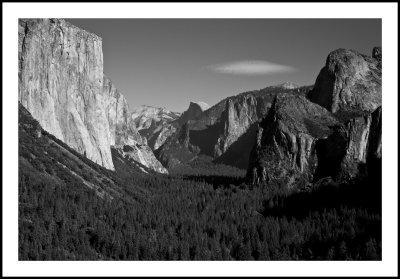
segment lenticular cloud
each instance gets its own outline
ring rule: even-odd
[[[214,65],[207,67],[214,72],[227,74],[244,75],[270,75],[280,73],[285,73],[294,72],[298,70],[290,66],[282,65],[274,63],[268,61],[258,60],[247,60],[243,61],[237,61],[225,63]]]

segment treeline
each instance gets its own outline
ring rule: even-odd
[[[381,220],[380,213],[365,206],[340,203],[335,206],[311,208],[307,213],[308,204],[299,205],[304,214],[297,216],[293,214],[279,214],[286,211],[284,203],[291,197],[271,197],[271,193],[262,188],[239,187],[234,185],[215,188],[212,184],[170,177],[160,177],[144,179],[131,178],[133,183],[151,193],[148,200],[139,200],[135,203],[128,203],[116,198],[109,200],[98,197],[93,191],[82,185],[73,182],[59,185],[43,180],[35,180],[30,174],[20,170],[19,253],[20,260],[223,260],[381,260]]]
[[[243,170],[211,162],[209,158],[200,157],[184,167],[175,169],[170,176],[141,174],[114,156],[116,172],[109,171],[93,163],[50,135],[39,129],[36,122],[31,119],[20,120],[19,138],[19,260],[381,260],[381,188],[378,179],[361,180],[348,185],[321,185],[312,191],[288,193],[279,185],[252,186],[245,183]]]

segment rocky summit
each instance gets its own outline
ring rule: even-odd
[[[181,126],[188,122],[189,121],[196,119],[199,116],[205,111],[209,108],[209,105],[203,102],[190,102],[188,109],[176,120],[176,124],[177,123]]]
[[[280,86],[271,86],[263,89],[245,92],[225,99],[188,121],[189,137],[189,141],[192,146],[196,146],[195,151],[214,158],[216,163],[222,163],[235,166],[244,169],[248,166],[249,155],[254,143],[254,139],[257,127],[257,123],[265,117],[271,107],[274,98],[277,94],[284,93],[299,95],[305,95],[310,90],[310,86],[305,86],[294,89],[290,89]],[[171,136],[171,143],[161,146],[159,154],[164,154],[164,159],[171,159],[177,152],[179,146],[175,145],[173,154],[166,156],[169,151],[165,149],[171,150],[170,146],[177,141]],[[179,152],[182,154],[190,153],[190,149]],[[189,156],[184,156],[178,161],[182,163],[184,158],[192,158]]]
[[[337,114],[364,111],[372,112],[380,106],[382,101],[381,64],[381,48],[374,48],[373,57],[358,53],[357,51],[345,49],[339,49],[332,52],[328,55],[325,65],[320,72],[316,80],[314,88],[310,95],[310,100],[326,108],[330,111]]]
[[[179,118],[180,113],[170,111],[165,108],[159,108],[145,105],[140,107],[133,109],[131,115],[132,120],[140,134],[147,139],[147,143],[153,150],[157,150],[165,141],[176,129],[175,125],[170,124]]]
[[[126,100],[113,84],[110,79],[103,74],[103,62],[102,39],[96,35],[81,29],[61,19],[19,19],[19,50],[18,54],[19,62],[19,101],[39,122],[44,129],[77,151],[93,161],[109,169],[114,169],[110,146],[138,145],[146,146],[146,139],[141,137],[131,119],[128,105]],[[147,167],[165,172],[156,161],[150,148],[142,147],[139,151],[142,162],[147,162]]]
[[[318,158],[316,152],[316,147],[318,140],[326,138],[334,131],[331,129],[339,123],[331,113],[324,108],[307,100],[304,96],[297,96],[290,94],[278,94],[275,99],[272,107],[266,118],[260,123],[256,135],[255,145],[250,156],[251,159],[248,170],[248,177],[253,183],[278,181],[284,183],[289,188],[302,182],[312,180],[315,171],[318,164]]]
[[[369,57],[350,50],[339,49],[329,54],[326,65],[321,71],[317,79],[314,89],[308,94],[310,101],[304,97],[284,94],[277,95],[272,108],[258,128],[254,147],[251,153],[247,176],[253,183],[268,182],[275,182],[284,187],[300,187],[324,177],[331,177],[344,182],[375,171],[381,158],[381,79],[380,60],[374,57]],[[374,49],[375,56],[381,53]]]

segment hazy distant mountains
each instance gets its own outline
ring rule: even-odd
[[[143,105],[143,106],[133,109],[131,116],[131,118],[140,134],[147,139],[148,145],[154,150],[158,149],[164,142],[166,138],[170,136],[176,129],[176,127],[170,124],[178,119],[181,114],[177,112],[170,111],[165,108],[158,108],[150,106]]]
[[[144,105],[137,108],[132,109],[131,116],[135,124],[137,129],[140,131],[149,129],[151,126],[164,125],[169,123],[179,118],[182,113],[169,111],[165,108],[157,108],[152,106]]]

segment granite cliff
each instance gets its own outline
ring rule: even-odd
[[[103,73],[102,39],[61,19],[19,19],[19,47],[18,51],[19,65],[19,101],[39,122],[43,128],[71,147],[91,160],[109,169],[114,169],[110,147],[114,146],[133,145],[138,144],[142,146],[146,145],[146,140],[142,138],[131,121],[128,105],[124,97],[118,91],[112,83]],[[151,162],[157,161],[152,152],[145,147],[142,151],[151,168]],[[158,164],[155,169],[159,168]]]
[[[136,162],[144,167],[139,167],[145,172],[149,172],[145,169],[149,169],[161,173],[167,173],[167,171],[156,158],[152,150],[147,144],[146,137],[142,137],[137,129],[126,99],[113,84],[111,80],[108,77],[104,76],[103,87],[103,92],[108,98],[106,105],[107,117],[111,134],[111,141],[112,151],[122,157],[128,160],[133,164]]]
[[[335,117],[324,108],[307,100],[304,96],[298,96],[290,94],[278,94],[270,111],[266,117],[259,125],[256,135],[256,142],[254,147],[250,156],[251,160],[248,169],[248,177],[253,183],[278,181],[283,183],[290,188],[304,181],[312,181],[314,173],[318,165],[318,159],[316,150],[316,146],[319,139],[327,138],[333,132],[332,128],[339,124]]]
[[[183,163],[187,163],[197,158],[200,151],[198,147],[191,144],[190,141],[190,132],[188,123],[186,123],[181,127],[166,140],[162,147],[155,151],[156,156],[165,167],[169,168],[173,168]]]
[[[381,65],[379,56],[381,52],[379,48],[374,48],[374,57],[358,53],[357,51],[345,49],[339,49],[332,52],[327,56],[325,68],[323,67],[318,76],[313,90],[310,94],[310,100],[326,108],[333,113],[347,113],[363,111],[373,111],[381,105],[382,94],[381,73]]]
[[[126,99],[113,84],[111,80],[106,76],[104,74],[103,87],[103,93],[107,96],[106,111],[108,121],[111,134],[111,145],[130,145],[138,143],[141,144],[147,141],[141,137],[135,126],[133,121],[131,120],[129,107]]]
[[[157,150],[165,141],[168,137],[174,133],[177,125],[172,125],[172,122],[178,119],[180,115],[180,113],[170,111],[165,108],[158,108],[150,106],[142,106],[132,110],[131,117],[135,125],[141,136],[147,139],[147,143],[153,150]]]
[[[189,121],[196,119],[199,116],[205,111],[209,108],[209,105],[203,102],[190,102],[188,109],[184,112],[182,114],[175,122],[180,126],[182,126]]]
[[[338,180],[345,181],[366,175],[374,170],[368,166],[380,167],[381,150],[381,59],[376,57],[381,54],[381,49],[373,49],[374,57],[369,57],[350,50],[339,49],[329,54],[326,65],[321,71],[317,78],[314,89],[309,92],[309,100],[304,97],[284,95],[280,94],[275,101],[273,107],[258,127],[255,142],[250,161],[247,174],[248,179],[254,183],[267,182],[276,182],[283,187],[304,186],[324,177],[331,177]]]
[[[304,95],[309,91],[310,87],[286,88],[286,85],[290,87],[293,84],[285,84],[276,86],[272,86],[259,90],[245,92],[225,99],[203,112],[187,122],[189,131],[189,141],[192,147],[197,153],[206,155],[214,158],[215,162],[227,164],[246,169],[248,165],[249,154],[252,148],[258,122],[267,114],[276,95],[282,93],[286,93],[298,95]],[[164,160],[159,159],[165,162],[166,158],[172,158],[179,148],[187,150],[180,152],[186,154],[191,152],[185,147],[180,147],[175,138],[171,136],[171,140],[167,138],[165,146],[161,146],[159,154],[164,154]],[[167,157],[168,149],[175,151]],[[181,157],[179,162],[184,163]],[[184,158],[192,158],[189,156],[185,156]],[[179,128],[176,133],[180,133]]]
[[[19,24],[19,100],[22,104],[42,126],[46,130],[79,152],[85,155],[90,159],[110,169],[114,169],[112,161],[110,149],[111,138],[105,108],[107,98],[102,92],[103,80],[103,67],[102,38],[78,28],[63,20],[53,19],[20,19]]]

